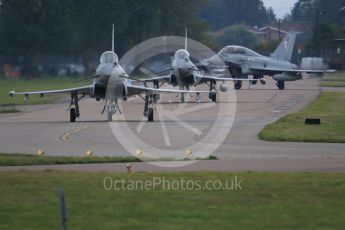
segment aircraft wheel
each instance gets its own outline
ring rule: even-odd
[[[283,81],[277,81],[277,86],[279,90],[284,90],[285,88],[285,82]]]
[[[200,98],[200,93],[197,93],[196,99],[196,103],[200,103],[201,97]]]
[[[153,108],[148,108],[148,120],[149,122],[153,122],[154,121],[154,117]]]
[[[212,96],[212,102],[216,103],[216,101],[217,95],[215,94],[213,95]]]
[[[237,81],[234,86],[235,88],[235,90],[240,90],[242,87],[242,82],[241,81]]]
[[[251,82],[252,85],[256,85],[258,81],[258,79],[262,78],[259,76],[261,75],[254,75],[253,77],[254,81],[253,79]]]
[[[75,108],[71,108],[70,111],[70,122],[75,122],[76,120],[76,116],[77,118],[76,113],[76,109]]]

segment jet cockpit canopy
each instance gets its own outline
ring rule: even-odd
[[[251,50],[241,46],[227,46],[220,52],[225,55],[228,54],[238,54],[252,56],[261,56],[261,55]]]
[[[229,47],[225,47],[224,52],[231,54],[244,54],[246,53],[246,49],[242,47],[234,46],[227,46]]]
[[[176,51],[175,56],[176,59],[189,59],[189,52],[183,49],[179,49],[181,50]]]
[[[107,51],[103,53],[100,57],[100,63],[103,64],[117,64],[118,62],[118,57],[114,52],[110,51]]]

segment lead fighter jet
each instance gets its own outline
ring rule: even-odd
[[[80,87],[57,90],[26,92],[20,92],[10,91],[8,96],[24,95],[27,102],[29,95],[39,94],[42,98],[46,94],[70,93],[71,99],[69,110],[70,112],[70,121],[75,122],[76,118],[80,116],[79,101],[87,95],[97,100],[104,99],[105,103],[102,113],[107,109],[108,116],[108,120],[112,121],[112,115],[118,111],[121,112],[117,102],[120,99],[127,100],[128,97],[145,93],[145,97],[141,97],[145,100],[144,112],[144,116],[148,118],[148,121],[153,121],[153,105],[155,102],[154,97],[155,99],[156,94],[163,93],[188,93],[192,92],[197,93],[209,93],[209,91],[192,91],[182,90],[164,89],[150,88],[143,85],[134,84],[134,82],[127,74],[118,62],[118,57],[114,51],[114,26],[113,24],[112,37],[112,50],[104,52],[100,57],[100,63],[96,70],[96,72],[93,76],[82,79],[84,80],[93,79],[93,84]]]

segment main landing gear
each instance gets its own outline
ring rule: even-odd
[[[200,93],[196,93],[196,103],[200,103],[201,98]]]
[[[160,95],[158,94],[154,94],[153,97],[153,102],[156,103],[157,103],[160,98]],[[159,89],[160,86],[158,81],[154,81],[153,84],[154,88]]]
[[[70,122],[75,122],[77,117],[76,109],[74,108],[70,108]]]
[[[276,84],[279,90],[284,90],[285,88],[285,82],[283,81],[277,81],[277,83]]]
[[[234,86],[235,90],[240,90],[242,87],[242,81],[236,81]]]
[[[78,103],[85,95],[83,94],[79,99],[78,97],[78,93],[77,91],[73,91],[72,93],[71,91],[71,102],[69,107],[70,115],[70,122],[75,122],[77,117],[78,119],[80,116],[79,103]]]
[[[147,92],[144,99],[145,102],[144,107],[144,115],[150,123],[154,121],[154,111],[153,106],[157,101],[160,95],[154,94],[153,95],[148,92]]]
[[[210,98],[212,102],[216,103],[217,97],[215,83],[215,81],[211,81],[210,84],[210,89],[209,98]]]

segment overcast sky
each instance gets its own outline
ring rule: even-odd
[[[291,10],[296,2],[298,1],[296,0],[262,0],[264,3],[265,7],[272,7],[278,19],[279,18],[283,18],[286,14],[291,12]]]

